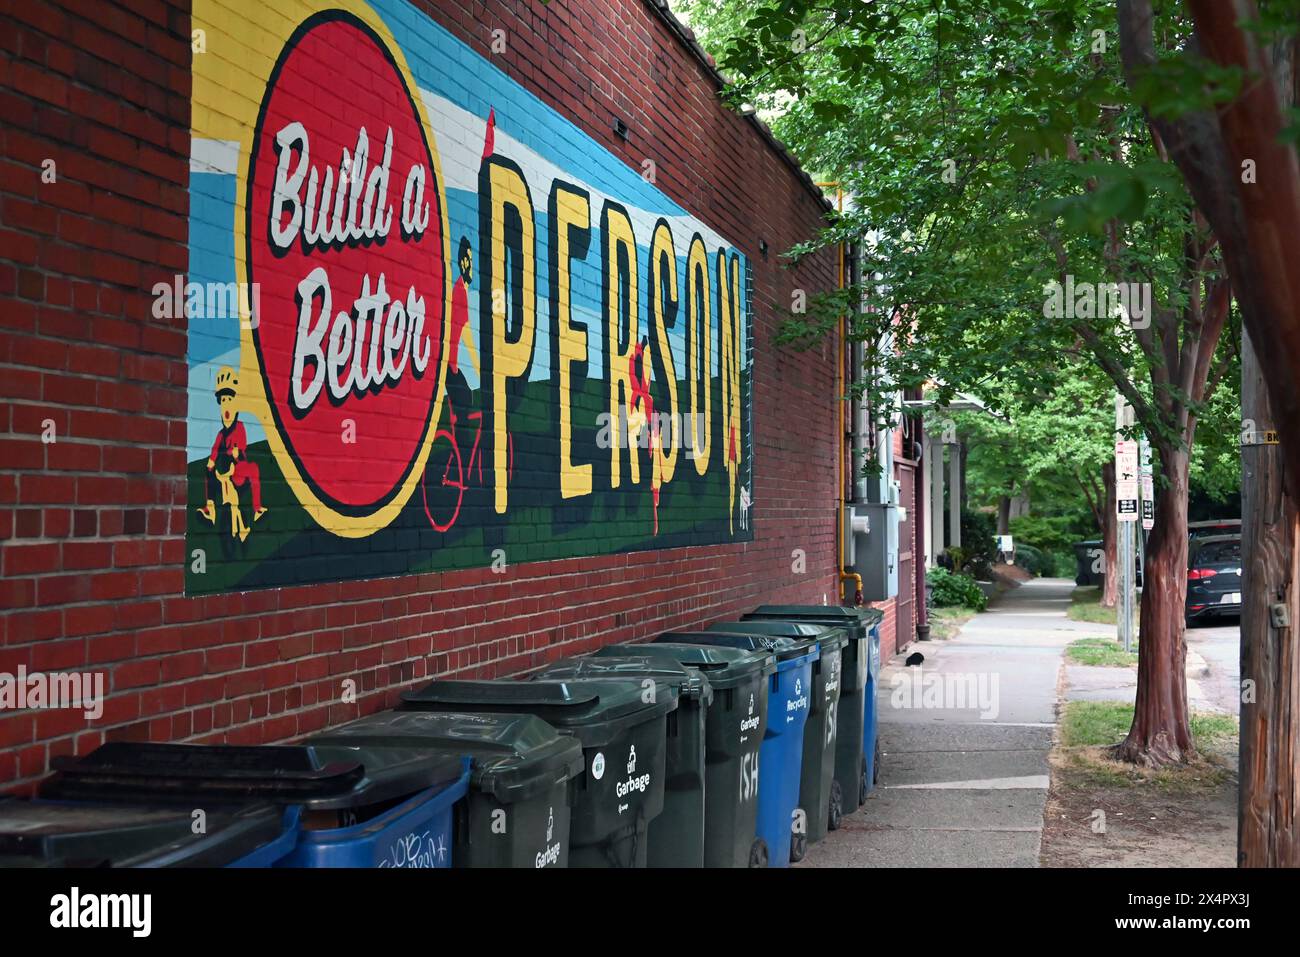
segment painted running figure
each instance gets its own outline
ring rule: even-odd
[[[653,399],[650,393],[649,384],[650,373],[648,360],[644,353],[648,340],[643,337],[636,345],[629,359],[629,377],[631,384],[631,394],[628,401],[628,437],[630,449],[636,449],[641,431],[648,427],[650,432],[649,451],[654,521],[654,534],[658,533],[658,512],[662,474],[662,467],[657,455],[661,445],[661,437],[659,423],[654,413]],[[637,368],[639,361],[641,366],[640,375]]]
[[[220,410],[222,427],[215,439],[206,465],[207,473],[205,478],[206,500],[204,507],[197,510],[200,516],[215,526],[216,520],[215,498],[219,491],[222,504],[232,506],[232,536],[245,540],[250,530],[244,522],[239,505],[238,488],[247,484],[250,488],[253,507],[253,520],[257,521],[268,511],[261,503],[260,471],[256,463],[248,460],[246,430],[237,417],[238,376],[228,365],[217,372],[214,391]]]

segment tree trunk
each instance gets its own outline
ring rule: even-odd
[[[1254,444],[1274,423],[1266,387],[1248,335],[1242,334],[1242,403],[1243,425],[1241,666],[1242,696],[1240,727],[1238,865],[1244,867],[1300,867],[1300,827],[1297,820],[1300,797],[1300,657],[1295,650],[1295,629],[1300,627],[1300,588],[1296,502],[1284,491],[1283,459],[1278,446]],[[1291,627],[1272,628],[1269,605],[1284,606]]]
[[[1118,534],[1116,512],[1115,462],[1113,458],[1103,465],[1103,484],[1106,490],[1105,505],[1101,518],[1102,530],[1103,570],[1104,576],[1101,599],[1101,606],[1109,608],[1116,607],[1118,596]]]
[[[1011,501],[1010,494],[1004,494],[999,497],[998,501],[996,534],[1001,535],[1005,535],[1010,534],[1009,527]]]
[[[1164,483],[1157,489],[1155,523],[1148,539],[1140,615],[1139,661],[1134,722],[1126,738],[1114,751],[1118,759],[1149,766],[1159,766],[1187,761],[1194,753],[1189,717],[1185,668],[1185,610],[1188,539],[1187,521],[1189,457],[1187,451],[1162,444],[1159,448]]]

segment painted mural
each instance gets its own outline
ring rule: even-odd
[[[187,588],[190,594],[269,587],[752,539],[751,333],[748,263],[739,251],[656,189],[645,170],[627,165],[404,0],[285,3],[195,0],[189,276],[157,294],[189,316]]]

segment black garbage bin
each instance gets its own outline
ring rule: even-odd
[[[766,652],[775,658],[776,666],[767,681],[767,716],[759,756],[762,774],[758,776],[756,766],[749,784],[757,784],[757,837],[755,866],[789,867],[795,838],[795,824],[800,820],[799,795],[804,730],[810,706],[813,662],[821,655],[816,642],[750,633],[732,633],[716,631],[666,632],[653,640],[655,644],[694,644]]]
[[[766,857],[766,849],[757,847],[757,778],[759,754],[766,727],[768,700],[767,678],[776,670],[776,659],[767,652],[692,644],[655,643],[607,645],[592,655],[618,657],[642,655],[697,669],[707,676],[714,696],[705,716],[705,814],[703,866],[735,869],[761,865]]]
[[[842,790],[834,775],[836,751],[838,707],[841,689],[842,650],[848,642],[846,630],[840,627],[804,622],[756,620],[714,623],[710,631],[752,633],[815,643],[821,650],[819,658],[813,662],[808,714],[805,724],[800,777],[800,806],[804,816],[803,826],[795,828],[792,842],[791,861],[799,861],[805,856],[808,844],[822,841],[830,828],[838,828],[843,812],[857,808],[846,808]]]
[[[453,866],[473,868],[521,867],[526,868],[567,867],[573,789],[583,769],[582,746],[574,737],[562,735],[537,716],[522,714],[483,714],[388,711],[368,716],[307,739],[307,745],[371,748],[416,748],[451,757],[467,756],[472,760],[468,794],[454,806]]]
[[[1104,586],[1105,565],[1103,551],[1103,542],[1099,540],[1090,540],[1073,543],[1076,560],[1076,572],[1075,581],[1077,586]]]
[[[861,805],[866,796],[863,785],[864,749],[864,711],[871,649],[869,627],[873,619],[865,615],[865,609],[830,605],[764,605],[742,617],[748,620],[775,620],[800,621],[838,626],[845,630],[848,640],[842,651],[841,686],[838,709],[835,755],[835,781],[839,784],[845,813],[851,813]]]
[[[401,710],[483,713],[534,714],[563,733],[572,735],[582,744],[585,767],[577,785],[570,829],[570,867],[645,867],[647,863],[646,833],[649,824],[664,808],[666,716],[677,708],[677,697],[667,685],[657,683],[651,695],[637,678],[575,681],[474,681],[438,680],[402,696]]]
[[[666,725],[664,803],[663,811],[649,823],[647,831],[647,866],[700,868],[704,861],[706,745],[705,738],[706,716],[714,694],[707,679],[698,670],[687,668],[674,661],[642,655],[602,656],[594,657],[572,657],[555,662],[532,676],[530,680],[572,680],[630,678],[641,680],[647,693],[652,693],[657,681],[668,685],[678,697],[678,708],[668,714]]]
[[[262,802],[214,808],[204,814],[201,828],[196,828],[196,817],[191,809],[147,804],[105,804],[0,798],[0,868],[88,867],[95,868],[230,867],[269,866],[292,850],[297,838],[300,811]]]
[[[880,628],[884,618],[882,610],[872,608],[864,608],[859,611],[868,630],[869,645],[867,681],[864,693],[865,702],[864,717],[864,739],[863,802],[878,783],[881,765],[881,751],[878,714],[879,692],[879,678],[881,667],[881,641]]]

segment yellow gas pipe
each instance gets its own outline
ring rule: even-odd
[[[838,321],[837,362],[836,387],[837,393],[837,493],[837,516],[836,539],[840,584],[850,580],[855,582],[854,605],[864,604],[862,579],[859,574],[847,571],[844,566],[844,496],[843,473],[844,414],[843,379],[845,352],[845,318],[842,313]],[[839,289],[845,289],[845,247],[841,241],[838,248]],[[835,187],[837,210],[843,212],[843,192],[837,180],[816,183],[819,188]]]

